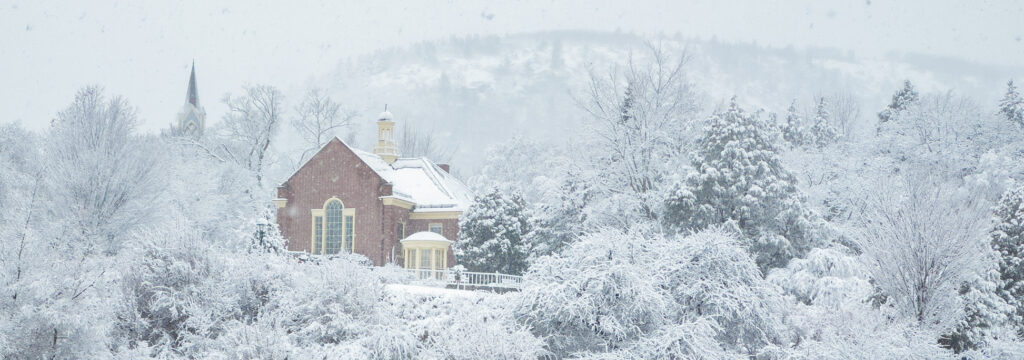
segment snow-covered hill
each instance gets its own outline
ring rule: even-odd
[[[640,56],[647,40],[668,48],[685,48],[690,57],[689,71],[692,80],[705,96],[705,112],[711,112],[734,94],[747,106],[781,113],[795,99],[799,108],[810,108],[815,95],[851,94],[859,107],[861,127],[873,124],[875,114],[906,78],[912,80],[923,92],[952,90],[975,98],[983,106],[995,105],[1010,77],[1024,77],[1024,68],[990,66],[943,58],[913,55],[864,58],[852,53],[828,49],[768,48],[753,44],[729,44],[711,40],[695,40],[677,36],[653,39],[618,33],[550,32],[518,35],[459,38],[383,50],[358,58],[341,61],[335,71],[318,78],[308,85],[327,88],[333,96],[360,112],[356,144],[368,149],[376,134],[371,121],[387,104],[399,122],[419,132],[429,132],[450,149],[456,174],[474,170],[480,165],[486,147],[516,134],[549,141],[560,141],[578,135],[578,126],[587,119],[573,101],[589,71],[606,72],[616,64],[624,64],[631,54]]]

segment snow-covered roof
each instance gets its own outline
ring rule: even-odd
[[[401,240],[401,242],[412,241],[430,241],[451,242],[451,241],[439,234],[433,232],[427,231],[421,231],[410,235],[404,239]]]
[[[376,154],[349,147],[354,153],[383,179],[392,185],[392,196],[414,203],[413,212],[431,212],[464,211],[472,204],[473,194],[466,185],[452,175],[443,170],[432,161],[424,157],[412,158],[399,158],[393,164],[389,164]]]

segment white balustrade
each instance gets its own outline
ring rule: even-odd
[[[405,271],[411,274],[417,279],[428,283],[433,282],[458,287],[481,287],[511,289],[520,289],[523,280],[521,276],[496,273],[469,272],[465,271],[459,272],[448,270],[412,269],[405,269]]]

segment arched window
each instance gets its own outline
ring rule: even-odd
[[[312,210],[311,254],[322,254],[331,255],[343,252],[351,253],[354,251],[355,233],[355,208],[345,208],[343,203],[338,198],[332,198],[325,202],[324,207]]]
[[[343,224],[343,206],[341,202],[337,200],[330,200],[325,207],[325,243],[325,254],[335,254],[339,253],[342,247]],[[350,246],[345,249],[351,251]]]

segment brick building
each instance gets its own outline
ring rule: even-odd
[[[286,181],[277,188],[277,220],[282,234],[287,240],[287,250],[318,255],[354,253],[366,256],[377,266],[392,263],[419,269],[443,269],[456,264],[449,245],[458,239],[458,218],[472,201],[473,195],[465,185],[449,173],[447,164],[436,164],[427,158],[400,158],[394,139],[394,123],[390,112],[384,111],[378,121],[378,141],[372,153],[354,149],[337,138],[332,139]],[[424,234],[419,232],[430,232],[442,235]]]

